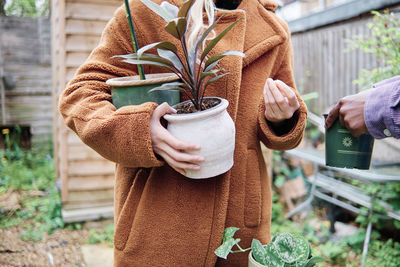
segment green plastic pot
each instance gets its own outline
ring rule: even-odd
[[[343,127],[337,119],[330,128],[326,130],[325,139],[325,149],[326,165],[329,166],[345,168],[369,169],[370,165],[372,152],[373,150],[374,139],[368,132],[358,137],[354,137],[347,128]]]
[[[178,90],[158,91],[149,92],[149,90],[169,82],[177,81],[179,77],[172,73],[160,73],[158,74],[147,74],[145,80],[140,80],[139,76],[129,76],[109,79],[105,82],[111,86],[112,99],[113,105],[117,108],[128,105],[139,105],[146,102],[154,102],[158,104],[165,102],[172,106],[180,102],[180,93]]]

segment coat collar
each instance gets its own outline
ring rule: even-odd
[[[288,38],[288,34],[279,22],[274,13],[277,6],[275,1],[271,0],[243,0],[237,9],[245,11],[245,17],[246,25],[244,33],[245,37],[244,42],[244,48],[243,52],[247,55],[243,62],[243,67],[247,66],[256,59],[276,46],[284,42]]]

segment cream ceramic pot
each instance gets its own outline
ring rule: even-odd
[[[199,164],[201,170],[186,170],[186,177],[197,179],[208,178],[213,177],[226,172],[233,166],[233,157],[235,145],[235,126],[227,111],[228,103],[227,99],[217,98],[213,98],[221,101],[218,105],[212,108],[199,112],[187,114],[173,114],[163,115],[168,122],[168,130],[172,135],[181,140],[201,145],[201,149],[197,151],[190,151],[190,153],[203,155],[205,160]]]

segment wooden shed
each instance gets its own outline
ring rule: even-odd
[[[37,143],[48,145],[51,138],[52,120],[51,72],[50,55],[50,26],[49,19],[45,18],[26,18],[7,16],[0,16],[0,127],[0,131],[5,128],[10,129],[13,133],[15,125],[19,125],[22,129],[21,143],[19,145],[24,148],[29,148],[31,143]],[[0,147],[4,147],[3,135],[0,134]]]
[[[123,2],[115,0],[51,0],[52,60],[54,115],[54,144],[57,176],[61,182],[61,192],[63,207],[63,217],[66,222],[87,220],[113,216],[114,163],[103,158],[87,146],[70,130],[66,127],[57,109],[58,97],[74,74],[76,70],[86,59],[90,53],[97,45],[104,27],[115,11]]]

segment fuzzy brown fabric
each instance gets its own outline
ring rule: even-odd
[[[149,127],[149,119],[156,106],[153,102],[116,109],[111,102],[110,88],[104,83],[109,78],[135,74],[137,70],[134,65],[127,64],[110,56],[132,53],[129,30],[123,6],[115,12],[115,16],[107,25],[99,45],[80,68],[61,96],[59,106],[66,123],[89,146],[106,158],[116,163],[115,204],[115,266],[247,266],[247,252],[230,255],[227,260],[217,259],[213,252],[221,243],[223,230],[230,225],[241,228],[237,235],[241,240],[242,247],[249,247],[253,237],[264,243],[270,242],[271,200],[271,184],[262,155],[259,140],[271,149],[284,150],[294,148],[301,141],[305,127],[307,111],[302,100],[300,108],[284,129],[272,129],[264,117],[263,87],[267,78],[279,79],[295,89],[292,68],[292,52],[287,25],[275,15],[275,1],[263,0],[243,0],[237,10],[219,10],[217,15],[226,14],[215,30],[219,33],[233,21],[242,18],[212,51],[213,55],[226,50],[239,50],[246,54],[246,58],[230,56],[223,59],[221,66],[231,73],[209,87],[206,96],[216,96],[226,98],[230,103],[228,110],[236,125],[236,143],[233,168],[225,174],[205,180],[194,180],[181,176],[156,156],[152,149]],[[138,0],[131,2],[140,47],[149,43],[172,38],[163,29],[164,21],[150,11]],[[146,73],[160,72],[157,68],[145,67]],[[180,0],[170,0],[174,5]]]

